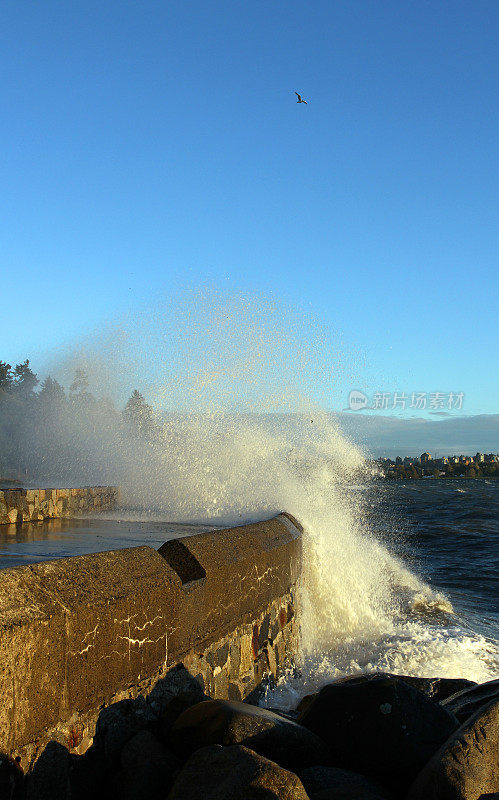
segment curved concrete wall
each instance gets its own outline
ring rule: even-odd
[[[158,552],[147,546],[93,554],[0,571],[0,750],[31,759],[56,730],[63,730],[69,743],[76,720],[89,739],[99,708],[123,696],[132,697],[149,688],[173,665],[182,661],[213,696],[246,697],[267,673],[277,674],[295,646],[295,612],[293,590],[301,570],[301,526],[291,517],[282,513],[269,521],[165,542]],[[83,732],[71,745],[77,747],[84,736]]]

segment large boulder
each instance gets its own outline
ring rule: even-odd
[[[209,698],[205,693],[199,679],[194,678],[180,662],[170,669],[166,675],[157,682],[147,699],[149,707],[161,721],[160,727],[167,731],[179,715],[190,706]]]
[[[109,783],[110,773],[102,750],[92,745],[82,756],[72,755],[70,779],[71,800],[100,800],[104,798],[109,799]]]
[[[477,710],[490,702],[494,699],[499,699],[499,678],[488,682],[464,689],[456,693],[442,701],[443,706],[454,714],[460,722],[464,722],[474,714]]]
[[[491,797],[499,791],[499,699],[481,708],[452,735],[437,752],[419,774],[406,795],[406,800],[479,800]]]
[[[198,704],[185,711],[176,721],[171,732],[171,746],[181,754],[189,754],[197,749],[211,744],[230,745],[243,745],[289,769],[298,770],[315,764],[328,762],[328,750],[324,743],[312,732],[294,722],[267,710],[244,703],[219,700],[210,700]]]
[[[356,773],[338,768],[325,766],[314,766],[301,771],[299,776],[305,789],[311,800],[356,800],[360,798],[364,800],[387,800],[388,796],[383,787]]]
[[[300,724],[314,732],[329,745],[332,765],[358,772],[379,780],[382,784],[397,790],[405,790],[432,755],[459,725],[456,718],[439,704],[429,699],[421,692],[403,681],[389,677],[374,675],[361,680],[327,684],[317,695],[299,717]]]
[[[436,702],[440,702],[462,690],[472,688],[477,686],[476,682],[465,679],[457,678],[426,678],[392,674],[392,673],[377,672],[375,673],[363,673],[359,675],[349,676],[336,679],[333,684],[349,684],[360,683],[370,679],[375,676],[380,677],[391,678],[402,681],[414,687]],[[298,718],[310,704],[317,694],[313,693],[304,696],[300,701],[295,711],[287,712],[294,718]]]
[[[172,727],[175,722],[180,715],[189,708],[196,704],[211,699],[200,690],[194,690],[188,689],[182,691],[170,699],[164,706],[157,722],[154,727],[158,737],[162,741],[167,741]]]
[[[136,733],[149,727],[156,722],[155,714],[141,695],[134,700],[128,698],[106,707],[100,712],[93,741],[95,747],[101,750],[104,756],[108,769],[113,770],[118,768],[121,750],[125,745]]]
[[[439,702],[459,691],[476,686],[476,682],[461,678],[427,678],[389,674],[389,677],[400,680],[418,689],[435,702]]]
[[[162,800],[173,784],[174,779],[180,768],[180,764],[175,755],[160,743],[150,731],[144,730],[138,733],[125,744],[120,756],[121,768],[114,777],[113,782],[114,796],[124,800]]]
[[[431,678],[419,677],[380,672],[376,672],[344,677],[335,680],[334,684],[349,684],[360,683],[375,677],[383,677],[405,682],[417,689],[436,702],[440,702],[452,695],[463,690],[477,686],[476,682],[461,678],[439,678],[435,677]],[[304,698],[299,705],[303,704],[303,710],[308,701],[314,695],[309,695]]]
[[[191,755],[178,777],[167,800],[310,800],[299,778],[294,774],[247,748],[242,746],[222,747],[218,745],[212,745],[198,750]]]

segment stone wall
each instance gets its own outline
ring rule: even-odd
[[[64,559],[0,571],[0,751],[19,758],[27,768],[53,737],[74,752],[83,753],[91,743],[97,719],[103,707],[126,698],[148,697],[174,665],[181,663],[212,698],[246,699],[267,678],[276,678],[293,660],[297,645],[297,614],[295,588],[301,569],[301,526],[286,513],[268,521],[166,542],[158,552],[146,546]]]
[[[56,518],[62,518],[88,514],[115,508],[118,501],[119,491],[116,487],[91,487],[52,489],[32,489],[16,488],[0,490],[0,524],[10,524]]]

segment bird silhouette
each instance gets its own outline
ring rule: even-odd
[[[297,103],[301,103],[308,104],[307,101],[303,100],[300,94],[298,94],[295,90],[295,94],[296,94],[298,99],[297,102]]]

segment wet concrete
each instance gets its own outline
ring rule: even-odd
[[[159,521],[135,521],[115,519],[90,518],[86,519],[53,519],[38,523],[25,523],[18,525],[0,525],[0,569],[66,557],[145,545],[158,549],[165,541],[207,531],[213,530],[215,526],[174,523]]]

